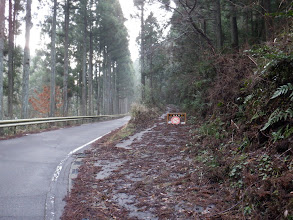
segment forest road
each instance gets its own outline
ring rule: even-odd
[[[59,219],[62,213],[65,203],[63,199],[67,193],[68,187],[68,177],[71,164],[73,160],[72,155],[77,152],[81,152],[89,146],[90,142],[129,122],[130,116],[119,119],[94,123],[35,134],[31,134],[20,138],[0,141],[0,219],[11,220],[11,219],[26,220]]]

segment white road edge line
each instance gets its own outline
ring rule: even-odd
[[[52,178],[52,181],[57,181],[58,178],[62,169],[62,166],[65,161],[73,154],[85,147],[95,142],[104,136],[112,132],[111,130],[110,132],[106,133],[106,134],[95,139],[77,148],[72,151],[60,162],[55,171]]]
[[[85,144],[71,151],[59,164],[56,168],[56,169],[51,180],[50,187],[50,191],[48,192],[45,207],[45,220],[55,220],[55,196],[53,192],[52,193],[52,189],[56,187],[55,185],[59,176],[62,170],[63,164],[70,156],[83,148],[95,142],[105,136],[111,133],[114,130],[112,130],[107,133]]]

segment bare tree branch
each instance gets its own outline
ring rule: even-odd
[[[195,0],[194,3],[193,7],[191,8],[190,12],[191,14],[194,9],[195,9],[197,4],[197,0]]]

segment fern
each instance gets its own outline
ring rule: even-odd
[[[248,103],[253,97],[253,95],[251,94],[247,96],[246,95],[244,102],[244,104]]]
[[[286,138],[290,137],[293,133],[293,127],[290,128],[289,125],[287,125],[283,134],[284,138]]]
[[[287,116],[290,116],[288,117],[293,118],[293,109],[289,108],[285,111],[286,116],[285,121],[287,118]]]
[[[267,123],[264,126],[261,130],[262,131],[266,130],[267,128],[276,123],[284,119],[285,120],[287,120],[287,118],[293,118],[293,110],[290,108],[289,108],[285,111],[280,111],[280,110],[278,107],[270,116]]]
[[[280,108],[277,108],[270,116],[267,123],[264,126],[261,130],[262,131],[266,130],[268,127],[277,122],[281,120],[283,116],[282,112],[283,114],[283,112],[278,109]]]
[[[267,128],[276,123],[282,120],[286,120],[289,118],[293,118],[293,110],[290,106],[286,111],[282,111],[278,108],[271,114],[267,122],[261,130],[262,131],[266,130]],[[290,91],[292,91],[289,97],[290,97],[290,100],[293,101],[293,85],[290,83],[285,84],[287,85],[283,85],[281,86],[276,90],[271,98],[272,99],[274,99],[282,95],[284,95],[288,93]]]
[[[258,112],[254,114],[250,121],[250,123],[254,120],[259,118],[260,117],[264,116],[266,114],[262,111],[260,112],[258,114]]]
[[[286,85],[280,86],[274,93],[272,97],[270,98],[273,99],[280,96],[280,95],[287,94],[289,90],[290,92],[292,89],[292,92],[289,97],[290,97],[290,100],[293,101],[293,85],[290,83],[289,83]]]

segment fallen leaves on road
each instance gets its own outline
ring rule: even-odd
[[[210,183],[202,174],[203,170],[194,160],[194,156],[186,148],[190,138],[188,125],[167,125],[165,117],[161,117],[154,122],[153,126],[132,137],[131,141],[127,140],[128,146],[117,141],[110,143],[106,140],[119,132],[119,129],[106,136],[93,145],[91,149],[85,152],[86,156],[80,169],[71,192],[65,199],[67,203],[62,218],[63,220],[84,219],[186,219],[212,219],[213,215],[226,207],[220,204],[229,197],[229,193],[219,189],[218,185]]]

